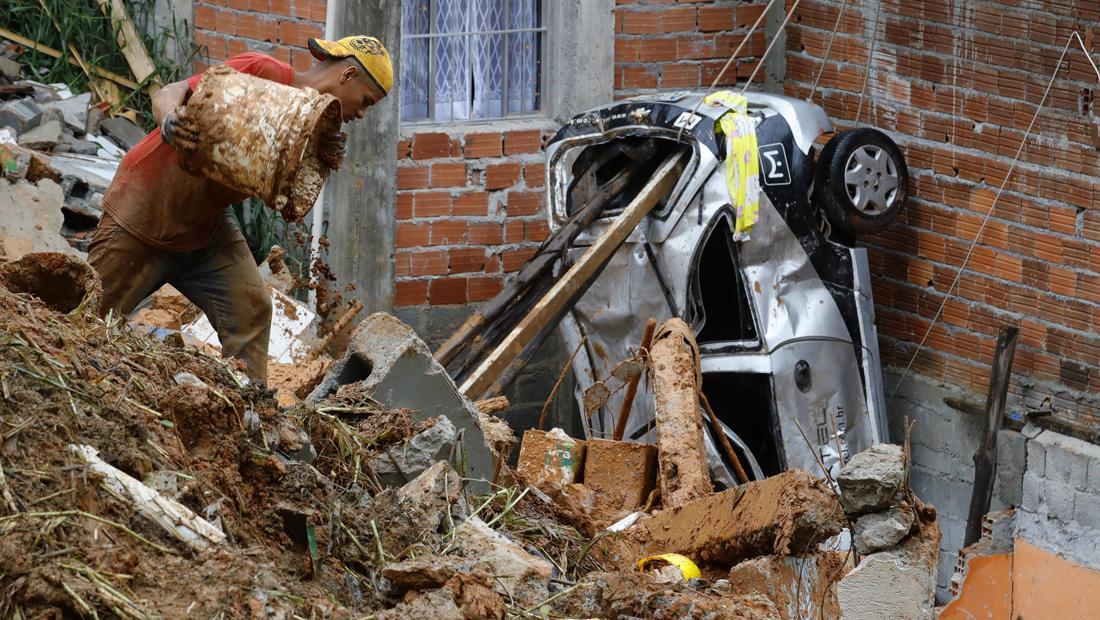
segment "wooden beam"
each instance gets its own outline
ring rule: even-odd
[[[0,36],[28,48],[55,58],[62,58],[63,52],[49,47],[4,28],[0,27]],[[133,90],[137,90],[140,85],[136,82],[119,74],[91,65],[83,65],[71,56],[66,60],[72,65],[87,69],[92,73]]]
[[[964,547],[973,544],[980,538],[982,520],[990,507],[996,470],[997,436],[1002,424],[1004,408],[1010,381],[1012,363],[1019,330],[1015,327],[1003,327],[998,337],[986,405],[986,428],[983,443],[974,455],[975,471],[974,483],[964,540]]]
[[[471,399],[478,398],[554,316],[560,316],[575,293],[585,287],[595,278],[611,256],[643,219],[674,186],[684,167],[686,158],[684,153],[676,153],[663,162],[635,198],[576,262],[506,337],[463,384],[460,391]]]
[[[161,81],[156,77],[157,69],[128,13],[122,0],[98,0],[101,10],[110,18],[117,34],[117,42],[133,74],[139,83],[147,83],[146,90],[151,98],[162,86]]]

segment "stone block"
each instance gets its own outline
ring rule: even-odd
[[[146,132],[142,129],[124,117],[111,117],[103,120],[100,125],[100,131],[105,135],[121,147],[127,150],[131,149],[146,136]]]
[[[837,595],[841,617],[846,620],[911,619],[933,618],[936,584],[938,550],[940,539],[938,527],[933,523],[925,526],[897,549],[872,554],[862,558],[858,566],[841,579],[837,586]]]
[[[904,508],[893,508],[884,512],[867,514],[859,517],[854,524],[852,539],[857,551],[863,556],[868,554],[895,546],[909,533],[914,521],[914,517],[911,510]]]
[[[10,127],[20,134],[29,130],[34,127],[41,121],[42,111],[33,98],[27,96],[26,98],[4,102],[0,107],[0,127]]]
[[[889,507],[901,486],[904,476],[904,456],[901,447],[893,444],[878,444],[853,457],[836,478],[845,512],[856,514],[879,511]]]
[[[23,181],[8,185],[6,181],[0,181],[0,213],[4,214],[0,219],[0,254],[9,258],[16,258],[32,252],[60,252],[76,255],[77,253],[60,234],[63,218],[61,210],[64,198],[61,187],[49,179],[42,179],[36,185]]]
[[[495,438],[487,438],[480,421],[482,415],[466,397],[459,393],[452,379],[413,330],[393,316],[385,313],[376,313],[363,320],[351,334],[346,354],[334,364],[320,384],[306,399],[313,402],[335,394],[339,387],[346,384],[358,384],[368,394],[389,408],[407,408],[413,411],[414,418],[421,421],[442,416],[448,418],[462,437],[462,452],[466,465],[463,475],[475,481],[468,483],[474,493],[490,492],[489,482],[494,478],[496,456],[493,450]]]
[[[457,437],[454,425],[445,417],[440,417],[432,426],[409,438],[400,444],[385,449],[384,453],[370,459],[368,465],[384,485],[391,486],[402,485],[432,467],[437,461],[445,460],[452,451]]]
[[[19,135],[17,141],[19,145],[29,149],[45,151],[49,151],[61,142],[63,133],[61,123],[56,120],[51,120]]]
[[[72,135],[66,134],[62,138],[62,144],[68,146],[68,152],[81,155],[94,155],[98,152],[99,146],[92,142],[73,137]]]
[[[66,127],[71,131],[82,134],[86,131],[88,110],[91,100],[91,93],[85,93],[66,99],[42,104],[41,107],[44,113],[48,111],[56,111],[60,116]]]

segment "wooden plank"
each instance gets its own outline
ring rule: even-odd
[[[60,58],[64,56],[62,52],[27,38],[7,29],[0,27],[0,36],[11,41],[54,58]],[[140,88],[138,83],[117,73],[105,70],[93,65],[83,65],[71,56],[66,60],[71,64],[86,69],[96,75],[109,80],[133,90]]]
[[[460,391],[470,398],[477,398],[491,385],[501,372],[532,340],[552,317],[561,315],[574,293],[588,285],[615,251],[643,219],[674,186],[683,169],[686,157],[683,153],[678,153],[665,160],[635,198],[578,260],[506,337],[463,384]]]
[[[982,520],[989,509],[992,497],[996,468],[997,436],[1002,424],[1004,407],[1010,382],[1012,361],[1019,332],[1017,327],[1003,327],[998,337],[986,405],[986,428],[983,443],[974,455],[975,471],[974,483],[964,540],[964,547],[973,544],[980,538]]]
[[[162,86],[161,81],[156,77],[157,69],[128,13],[122,0],[97,0],[103,13],[110,17],[117,34],[117,42],[133,74],[140,83],[147,83],[146,90],[151,98]]]

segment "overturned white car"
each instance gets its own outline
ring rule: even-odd
[[[683,318],[694,330],[701,354],[703,389],[752,478],[761,478],[792,467],[817,472],[814,450],[834,472],[842,453],[856,453],[887,439],[884,400],[866,250],[852,246],[854,234],[884,228],[899,214],[907,195],[908,174],[900,151],[888,137],[872,128],[839,132],[818,153],[814,142],[833,127],[822,109],[812,103],[774,95],[747,93],[747,118],[755,130],[754,166],[759,166],[759,212],[751,229],[734,231],[739,211],[733,203],[723,164],[728,146],[716,129],[728,106],[703,102],[700,94],[676,93],[621,101],[577,116],[558,132],[547,149],[549,224],[557,230],[594,194],[619,181],[612,203],[577,239],[572,254],[583,252],[639,190],[653,169],[678,150],[691,157],[674,189],[636,228],[562,322],[560,329],[573,350],[587,336],[583,352],[573,360],[579,398],[587,387],[608,377],[613,367],[639,345],[646,319]],[[624,438],[651,441],[654,425],[651,399],[637,398],[634,403]],[[592,417],[581,415],[587,436],[609,437],[622,393],[618,393]],[[707,435],[708,455],[715,481],[731,487],[735,482],[726,459]],[[635,172],[621,185],[624,169]],[[797,426],[807,433],[812,451]]]

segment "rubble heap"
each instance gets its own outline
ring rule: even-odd
[[[934,526],[918,506],[914,523],[899,544],[864,557],[853,572],[850,552],[828,550],[845,521],[840,499],[829,483],[796,470],[656,511],[643,487],[601,503],[567,471],[539,478],[511,469],[503,462],[514,440],[507,426],[480,408],[499,410],[501,402],[472,403],[464,398],[412,330],[387,314],[372,315],[355,330],[348,350],[304,403],[280,409],[272,391],[247,383],[232,362],[149,337],[116,321],[97,319],[98,280],[86,263],[65,254],[47,252],[0,264],[0,594],[0,615],[17,617],[114,615],[131,617],[262,616],[501,618],[506,616],[771,618],[776,617],[835,617],[848,603],[847,582],[878,569],[867,565],[878,557],[937,547],[926,534]],[[903,484],[878,511],[916,506]],[[631,449],[645,473],[658,474],[647,451]]]
[[[125,116],[109,117],[104,104],[92,105],[91,93],[74,94],[65,84],[43,84],[27,78],[14,48],[0,48],[0,167],[2,171],[0,213],[29,212],[0,223],[1,255],[16,256],[29,251],[63,250],[65,243],[85,252],[90,236],[101,216],[103,196],[123,154],[145,137],[146,132]],[[64,242],[53,235],[60,229]]]

